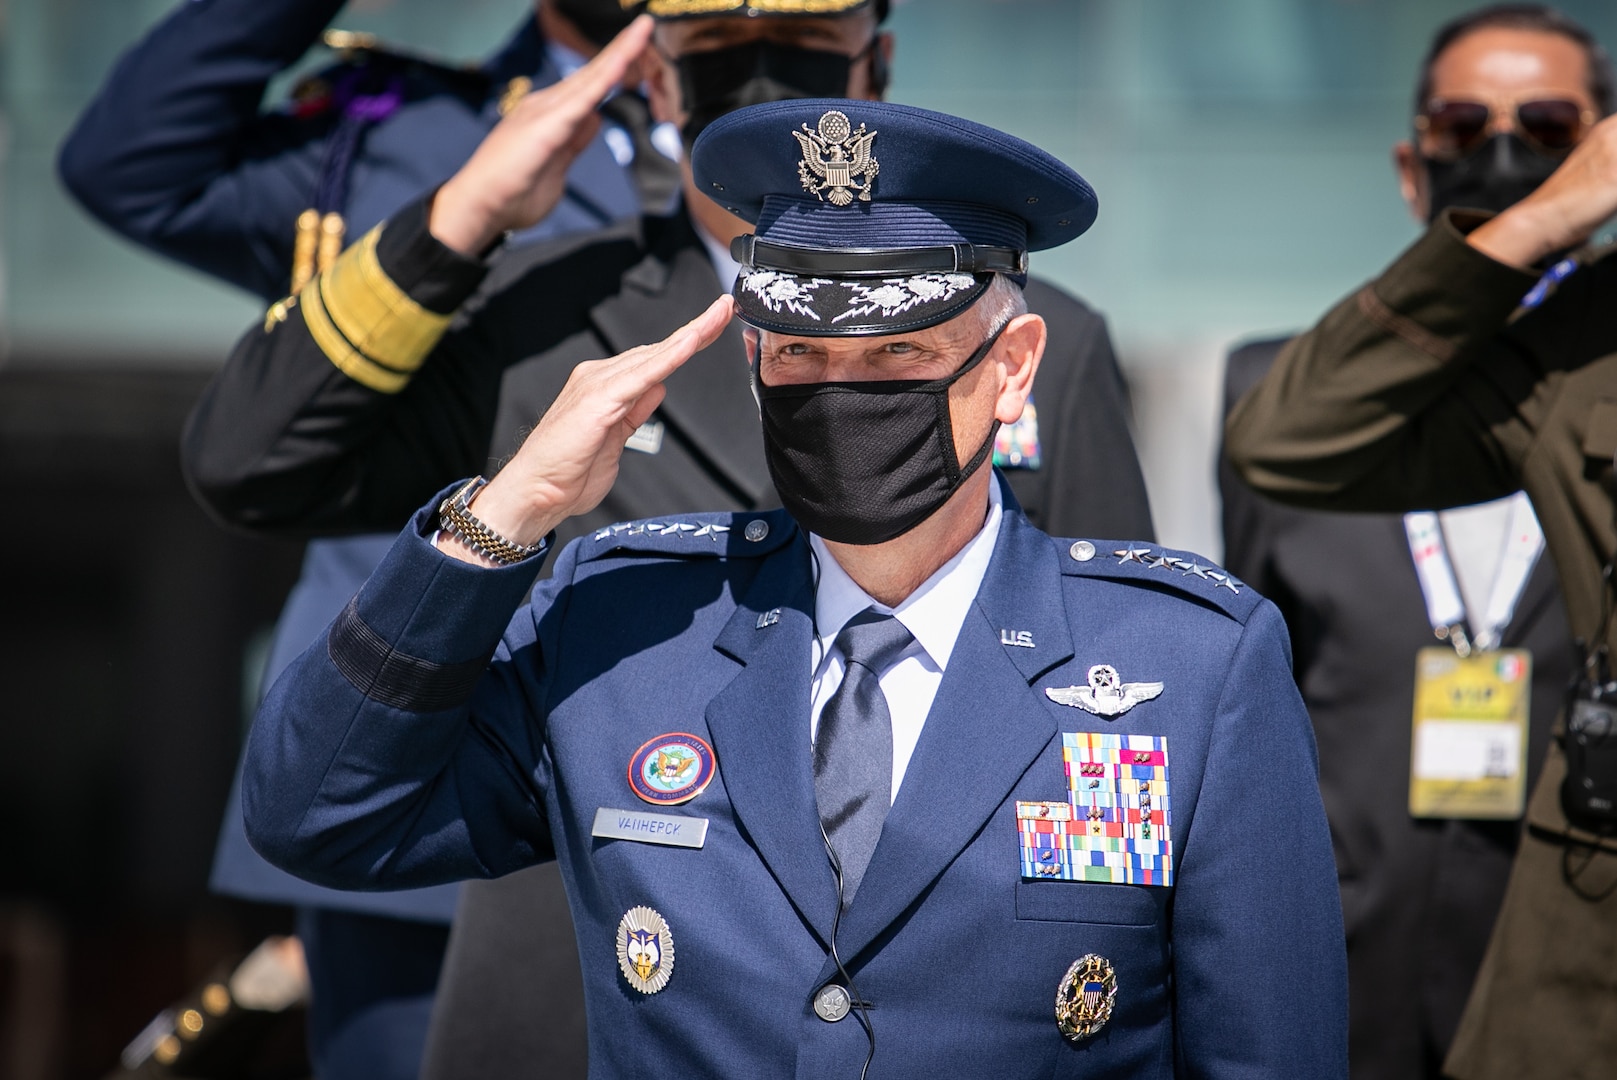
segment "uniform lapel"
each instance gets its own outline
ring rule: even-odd
[[[1031,682],[1074,656],[1054,544],[1008,505],[997,547],[973,608],[966,620],[869,867],[838,934],[838,948],[845,960],[862,950],[902,915],[982,829],[1059,730],[1054,713]],[[1030,633],[1034,647],[1003,645],[1002,634]]]
[[[807,543],[800,534],[793,544],[769,558],[715,643],[715,648],[744,665],[741,671],[708,705],[705,717],[728,794],[742,833],[750,839],[804,920],[827,945],[838,901],[821,834],[813,786],[810,734],[810,699],[813,590]]]
[[[692,359],[666,382],[667,395],[657,414],[670,428],[669,434],[682,440],[734,494],[741,505],[762,508],[778,505],[763,457],[761,426],[748,381],[745,350],[739,324],[731,323],[717,342]],[[620,291],[591,310],[591,318],[604,341],[615,353],[663,339],[701,312],[722,293],[708,255],[683,212],[670,219],[650,245],[649,255],[624,275]]]

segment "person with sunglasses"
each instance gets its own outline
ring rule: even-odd
[[[1395,152],[1405,199],[1430,228],[1379,277],[1341,302],[1306,334],[1232,357],[1256,385],[1234,404],[1226,423],[1228,521],[1245,546],[1231,557],[1277,565],[1299,604],[1299,657],[1318,651],[1321,612],[1337,627],[1360,625],[1359,654],[1337,642],[1336,690],[1362,676],[1386,681],[1385,641],[1421,635],[1405,625],[1422,613],[1447,640],[1425,639],[1438,662],[1457,665],[1469,638],[1496,633],[1493,604],[1459,603],[1457,619],[1438,619],[1442,581],[1431,572],[1446,546],[1465,592],[1462,552],[1491,534],[1496,566],[1532,549],[1536,530],[1554,563],[1577,654],[1566,650],[1584,690],[1569,694],[1563,659],[1531,642],[1523,625],[1505,629],[1506,645],[1532,644],[1532,667],[1554,670],[1553,686],[1540,686],[1512,817],[1495,812],[1496,823],[1404,819],[1418,809],[1420,780],[1402,756],[1430,727],[1409,728],[1410,694],[1394,742],[1370,761],[1375,725],[1320,734],[1325,782],[1346,769],[1331,747],[1362,764],[1360,792],[1411,776],[1409,810],[1332,800],[1350,948],[1355,1065],[1366,1077],[1441,1076],[1463,1080],[1608,1076],[1617,1054],[1617,831],[1589,795],[1606,783],[1578,727],[1545,735],[1541,715],[1572,704],[1575,718],[1614,693],[1605,658],[1612,646],[1613,455],[1617,450],[1617,261],[1590,240],[1617,211],[1617,126],[1608,58],[1586,30],[1544,5],[1509,4],[1465,15],[1439,32],[1422,75],[1412,138]],[[1324,539],[1316,509],[1409,516],[1384,523],[1386,559]],[[1407,1020],[1381,1006],[1407,997],[1408,971],[1429,968],[1448,949],[1450,968],[1414,987],[1431,1028],[1410,1046]],[[1380,968],[1372,971],[1352,935],[1384,942],[1403,928],[1402,949],[1380,948]],[[1522,489],[1532,506],[1485,513],[1451,509],[1512,497]],[[1501,650],[1493,669],[1524,676]],[[1377,531],[1368,521],[1340,527],[1362,537]],[[1538,614],[1538,643],[1559,635]]]

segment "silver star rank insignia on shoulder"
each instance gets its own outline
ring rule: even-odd
[[[1164,684],[1160,682],[1123,683],[1117,670],[1109,665],[1102,664],[1090,668],[1088,674],[1089,686],[1070,686],[1063,688],[1046,688],[1045,693],[1050,700],[1059,704],[1082,709],[1096,715],[1110,718],[1123,714],[1142,702],[1152,700],[1162,693]]]
[[[791,132],[800,144],[803,156],[799,166],[799,176],[804,189],[818,198],[841,208],[852,204],[855,191],[860,201],[871,202],[871,188],[880,166],[873,155],[873,144],[878,132],[868,131],[863,123],[855,131],[848,117],[840,111],[831,110],[818,119],[817,131],[802,123],[802,130]],[[862,175],[865,182],[861,185],[856,179]]]

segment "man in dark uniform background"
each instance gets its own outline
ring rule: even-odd
[[[1297,677],[1321,744],[1321,782],[1336,849],[1348,938],[1352,1073],[1368,1080],[1435,1079],[1455,1033],[1499,908],[1521,830],[1518,819],[1413,818],[1408,805],[1416,652],[1437,642],[1402,515],[1329,513],[1291,508],[1254,493],[1222,459],[1219,469],[1227,566],[1279,606],[1292,634]],[[1433,106],[1455,108],[1456,103],[1564,99],[1579,113],[1612,111],[1612,79],[1603,53],[1586,31],[1557,14],[1518,7],[1470,12],[1437,31],[1420,73],[1414,111],[1420,126]],[[1442,518],[1445,555],[1462,582],[1470,641],[1531,652],[1533,683],[1527,753],[1518,766],[1524,778],[1537,775],[1572,669],[1572,645],[1552,563],[1540,558],[1510,599],[1504,626],[1488,626],[1490,589],[1507,576],[1505,531],[1520,508],[1508,500]],[[1500,210],[1529,193],[1531,183],[1561,160],[1526,143],[1516,120],[1499,119],[1491,139],[1459,157],[1429,129],[1396,146],[1395,158],[1403,194],[1416,219],[1427,222],[1452,205],[1490,205]],[[1231,353],[1226,371],[1225,412],[1266,373],[1288,338],[1248,343]],[[1465,589],[1468,568],[1482,587]],[[1530,106],[1525,121],[1545,122]],[[1518,73],[1534,71],[1525,88]]]
[[[552,130],[561,99],[553,96],[511,116],[431,204],[420,202],[365,239],[243,341],[194,414],[184,456],[195,489],[226,520],[264,531],[304,533],[397,523],[440,483],[508,455],[558,392],[574,364],[664,337],[731,284],[729,242],[748,227],[724,206],[722,191],[697,188],[687,169],[681,209],[596,238],[496,254],[488,268],[474,258],[519,221],[508,215],[541,183],[546,164],[532,160],[533,146],[566,147],[576,132]],[[706,123],[750,101],[817,93],[876,97],[885,87],[892,39],[879,31],[886,4],[848,0],[806,17],[795,3],[718,6],[661,0],[648,8],[658,19],[648,89],[656,118],[676,123],[690,142]],[[1128,429],[1126,399],[1102,318],[1073,298],[1035,279],[1027,301],[1051,326],[1051,348],[1035,407],[1005,433],[995,456],[1033,520],[1071,533],[1119,537],[1151,534],[1150,512]],[[466,1070],[504,1074],[537,1060],[579,1061],[578,1025],[532,1023],[569,1007],[564,978],[533,979],[571,951],[551,870],[541,868],[503,881],[469,886],[447,961],[426,1075]],[[632,441],[617,483],[600,508],[566,524],[571,535],[623,520],[708,506],[747,509],[775,505],[750,396],[732,374],[743,358],[739,329],[732,328],[669,382],[667,399]],[[407,251],[431,250],[446,275],[421,304],[383,325],[370,319],[383,297],[367,286]],[[427,214],[455,217],[466,206],[478,211],[446,249],[426,233]]]
[[[1499,176],[1487,167],[1488,145],[1519,125],[1541,143],[1555,134],[1522,101],[1542,101],[1551,72],[1516,59],[1519,93],[1480,103],[1481,126],[1454,111],[1430,110],[1427,130],[1460,148],[1485,140],[1483,154],[1461,159],[1449,178],[1468,181],[1426,233],[1384,272],[1282,350],[1272,371],[1233,409],[1226,428],[1229,459],[1253,488],[1295,506],[1386,512],[1465,505],[1524,489],[1530,497],[1558,572],[1572,633],[1585,644],[1583,680],[1607,683],[1613,634],[1610,566],[1617,539],[1612,496],[1612,460],[1617,441],[1617,265],[1605,250],[1583,247],[1617,209],[1617,120],[1572,112],[1561,134],[1576,145],[1562,160],[1540,160],[1526,175]],[[1581,771],[1569,780],[1572,738],[1557,730],[1528,801],[1523,832],[1491,938],[1443,1070],[1459,1080],[1544,1076],[1590,1079],[1609,1076],[1617,1051],[1617,846],[1587,795],[1610,796],[1611,776]],[[1572,71],[1581,58],[1602,59],[1564,28],[1547,35],[1565,50]],[[1598,100],[1609,101],[1610,78],[1596,69],[1586,87]],[[1518,17],[1544,17],[1543,9],[1514,8]]]
[[[541,0],[504,46],[477,68],[452,67],[372,47],[355,35],[333,34],[343,61],[304,81],[286,105],[264,112],[265,85],[315,44],[343,0],[203,0],[183,4],[123,57],[66,141],[59,162],[63,184],[97,218],[137,244],[274,301],[332,261],[342,245],[452,174],[517,99],[578,67],[629,20],[615,0]],[[317,888],[272,868],[252,851],[242,834],[237,792],[233,789],[215,860],[212,887],[228,895],[295,905],[313,985],[310,1021],[311,1055],[321,1076],[415,1077],[457,887],[364,895]],[[667,205],[674,165],[650,148],[645,102],[623,94],[611,109],[615,120],[579,154],[556,210],[517,243],[597,228],[641,211],[635,180],[643,179],[653,209]],[[336,612],[386,548],[386,538],[358,537],[311,542],[301,577],[282,613],[266,676],[271,679]]]

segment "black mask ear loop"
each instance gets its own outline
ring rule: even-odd
[[[936,397],[940,414],[937,430],[946,435],[948,456],[954,463],[956,475],[950,478],[953,486],[957,487],[977,471],[992,451],[1001,423],[996,417],[982,444],[967,463],[961,464],[954,442],[952,420],[947,389],[957,382],[985,359],[1008,327],[1011,320],[1007,321],[991,334],[955,373],[947,377],[941,388],[945,391]]]

